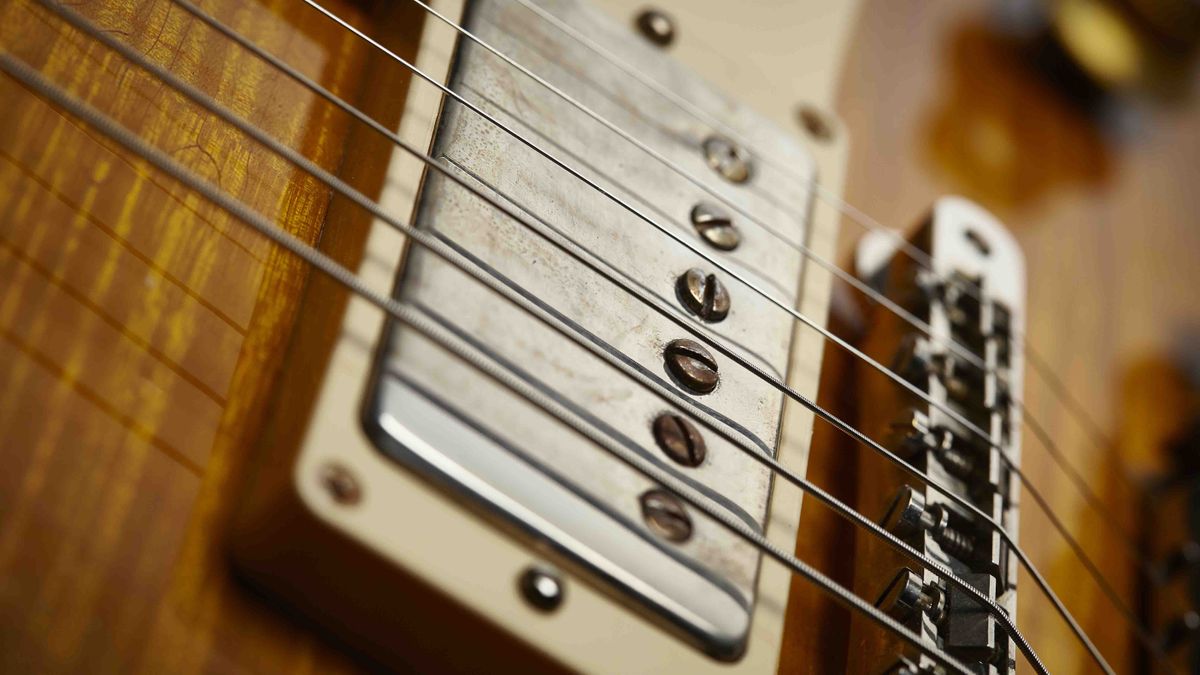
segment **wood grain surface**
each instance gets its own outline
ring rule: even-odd
[[[339,672],[356,667],[341,651],[269,608],[230,576],[222,534],[241,482],[240,469],[252,446],[308,274],[305,268],[212,205],[206,203],[79,121],[62,114],[7,77],[0,77],[0,380],[0,629],[0,672]],[[139,133],[183,164],[310,243],[319,239],[330,203],[330,191],[30,1],[0,3],[0,48],[32,64],[51,80]],[[357,181],[365,176],[363,155],[346,162],[353,145],[349,118],[163,0],[117,0],[71,4],[90,20],[325,167]],[[363,43],[300,3],[212,1],[202,7],[352,102],[361,103],[380,81],[382,63]],[[330,8],[359,23],[383,14],[362,5],[331,1]],[[419,17],[410,12],[400,23],[418,31]],[[403,87],[391,99],[395,111],[403,100]]]

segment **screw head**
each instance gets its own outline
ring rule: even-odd
[[[664,356],[667,370],[683,386],[693,393],[703,394],[713,391],[719,382],[718,367],[717,363],[710,353],[697,342],[686,338],[672,341],[665,347]]]
[[[927,512],[924,497],[910,486],[905,485],[901,487],[883,520],[882,527],[892,533],[901,537],[906,537],[918,531],[922,525],[922,516]]]
[[[684,307],[706,322],[714,323],[723,320],[727,315],[730,308],[730,298],[723,284],[712,274],[705,275],[704,271],[693,267],[678,278],[676,286],[677,294]]]
[[[800,105],[796,111],[797,119],[801,125],[814,140],[823,143],[827,143],[833,139],[834,133],[832,126],[822,112],[810,105]]]
[[[675,33],[674,22],[670,16],[655,8],[646,8],[638,14],[635,20],[635,24],[642,36],[659,47],[669,46],[674,41]]]
[[[693,528],[691,519],[681,502],[672,494],[664,490],[656,488],[642,494],[640,501],[645,522],[656,534],[672,542],[679,543],[686,541],[691,537]]]
[[[662,451],[676,463],[689,467],[696,467],[703,463],[706,457],[706,445],[702,436],[692,423],[682,416],[671,413],[665,413],[658,416],[651,425],[655,440]]]
[[[919,612],[927,612],[934,623],[940,623],[944,616],[945,604],[945,595],[936,584],[924,584],[920,575],[907,568],[902,568],[876,603],[876,607],[900,621],[905,621]]]
[[[713,134],[705,139],[702,145],[702,149],[707,163],[714,171],[730,182],[739,184],[748,181],[752,172],[752,166],[749,154],[733,141],[723,136]]]
[[[543,612],[550,612],[561,606],[565,595],[565,589],[564,584],[560,577],[553,571],[540,566],[530,566],[523,571],[518,579],[518,587],[522,595],[531,606]]]
[[[344,505],[353,505],[361,501],[362,495],[361,487],[356,477],[344,466],[334,463],[323,465],[318,478],[325,489],[337,503]]]
[[[695,205],[690,213],[691,222],[699,235],[710,245],[718,249],[727,251],[735,249],[740,244],[740,234],[728,213],[718,206],[704,202]]]

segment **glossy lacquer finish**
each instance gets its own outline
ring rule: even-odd
[[[236,583],[229,572],[224,537],[243,468],[264,415],[268,392],[289,340],[309,271],[223,212],[120,149],[83,123],[64,115],[7,77],[0,79],[0,352],[0,672],[337,672],[352,666],[343,653],[272,610]],[[330,202],[330,191],[30,1],[0,2],[0,48],[32,64],[49,79],[130,127],[176,159],[304,239],[334,251],[359,224],[359,215]],[[219,37],[169,1],[73,2],[75,10],[317,162],[367,189],[379,183],[385,154],[354,129],[346,116]],[[393,122],[407,83],[400,70],[374,58],[363,43],[297,1],[231,2],[203,2],[204,8],[351,101]],[[384,12],[359,4],[331,1],[330,8],[380,31],[399,51],[411,50],[422,21],[407,5]],[[373,104],[367,93],[392,91],[386,106]]]

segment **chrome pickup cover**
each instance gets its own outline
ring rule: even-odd
[[[534,537],[562,562],[586,573],[715,657],[733,660],[744,649],[760,559],[758,552],[712,521],[693,514],[694,532],[683,544],[667,542],[644,525],[639,497],[655,485],[563,425],[411,331],[392,325],[384,341],[364,414],[365,428],[383,452],[462,497],[464,502],[521,536]],[[804,242],[815,163],[797,141],[719,93],[626,26],[571,0],[539,0],[537,4],[735,132],[750,147],[770,150],[771,164],[752,159],[752,175],[746,183],[729,183],[707,164],[701,146],[716,131],[516,2],[471,2],[464,23],[474,34],[653,148],[776,232],[735,216],[742,243],[729,253],[710,247],[697,235],[688,216],[696,203],[716,201],[700,188],[465,37],[459,41],[451,88],[520,135],[579,171],[631,206],[717,258],[760,288],[794,307],[803,264],[795,242]],[[667,387],[686,394],[664,369],[664,345],[689,335],[658,312],[677,313],[783,380],[793,338],[793,318],[733,278],[722,278],[732,302],[726,319],[707,325],[693,319],[676,299],[676,279],[691,267],[717,273],[702,257],[670,238],[458,102],[446,99],[433,150],[452,170],[528,217],[528,226],[498,212],[460,186],[429,172],[418,207],[417,224],[441,237],[496,276],[563,317],[578,333]],[[582,413],[606,433],[706,492],[713,500],[756,529],[763,529],[771,483],[770,473],[739,449],[703,429],[708,457],[695,469],[677,465],[657,449],[650,422],[672,407],[659,397],[434,256],[413,248],[397,282],[396,297],[456,331],[465,342]],[[763,453],[775,453],[783,401],[780,392],[719,356],[720,385],[694,401]],[[563,238],[573,241],[654,299],[657,310],[623,291],[548,241]]]

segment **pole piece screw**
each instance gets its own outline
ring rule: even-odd
[[[360,503],[362,496],[362,491],[359,481],[346,467],[335,463],[330,463],[323,466],[320,471],[319,478],[322,485],[335,501],[339,504],[348,506]]]
[[[717,134],[708,137],[703,141],[702,148],[706,162],[713,170],[729,182],[737,184],[745,183],[750,179],[752,172],[751,160],[749,154],[732,140]]]
[[[699,268],[692,268],[678,278],[676,286],[677,294],[684,307],[704,321],[711,323],[721,322],[727,315],[730,308],[730,296],[722,283],[712,274],[707,275]]]
[[[698,234],[710,245],[720,250],[729,251],[737,248],[740,242],[740,233],[727,212],[721,208],[713,204],[705,202],[700,202],[693,207],[690,214],[691,221]]]
[[[691,538],[693,527],[691,519],[681,502],[672,494],[662,489],[655,488],[643,493],[640,499],[644,520],[651,530],[661,537],[676,543],[681,543]]]
[[[665,363],[668,371],[681,385],[693,393],[699,394],[710,393],[715,389],[719,381],[717,362],[705,348],[695,341],[686,338],[675,340],[669,343],[664,350]]]
[[[652,430],[656,442],[665,454],[678,464],[688,467],[696,467],[703,463],[706,457],[706,445],[704,439],[692,423],[682,416],[671,413],[665,413],[658,416],[652,424]]]

